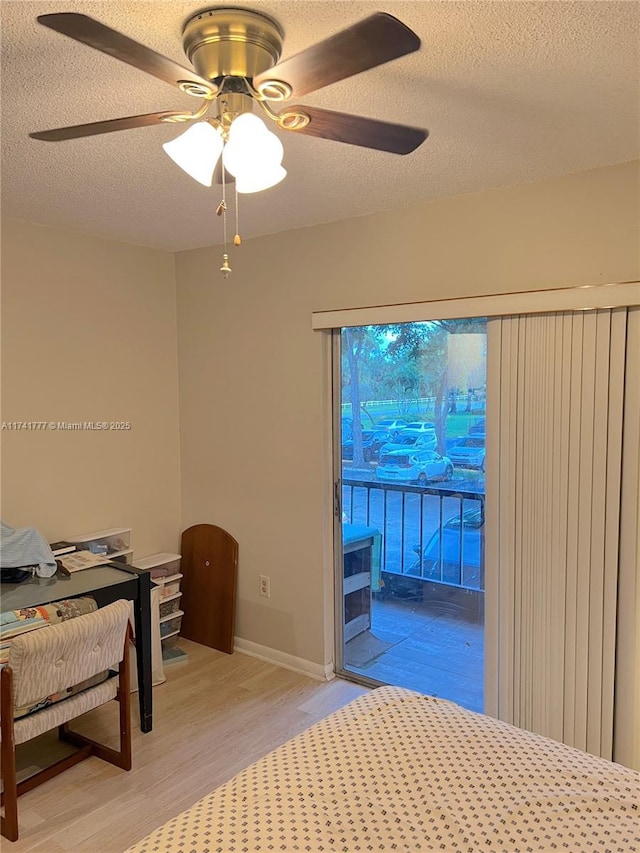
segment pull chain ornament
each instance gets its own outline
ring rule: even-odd
[[[226,195],[225,170],[223,165],[222,168],[222,199],[216,211],[216,215],[223,217],[223,235],[224,249],[222,265],[220,271],[226,280],[232,271],[229,263],[229,257],[227,251],[227,229],[226,214],[227,210]]]
[[[233,239],[233,243],[236,247],[240,246],[242,241],[239,232],[239,219],[238,196],[237,185],[236,183],[235,192],[235,234]]]

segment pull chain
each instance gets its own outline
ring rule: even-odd
[[[234,187],[235,191],[235,233],[233,241],[234,246],[240,246],[242,241],[239,232],[239,208],[238,199],[237,182]]]
[[[218,216],[222,215],[223,219],[223,237],[224,249],[222,265],[220,268],[225,280],[232,271],[229,265],[229,259],[227,251],[227,222],[226,213],[227,209],[226,198],[225,168],[221,160],[222,176],[222,200],[219,205],[216,212]]]

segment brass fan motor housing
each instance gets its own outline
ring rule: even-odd
[[[283,31],[277,22],[264,14],[246,9],[218,7],[201,11],[186,21],[183,31],[183,44],[185,52],[200,76],[212,81],[225,76],[246,78],[251,79],[276,64],[282,51]]]

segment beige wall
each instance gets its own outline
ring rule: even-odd
[[[3,223],[2,420],[130,420],[130,432],[3,432],[2,515],[13,525],[34,524],[52,538],[102,527],[132,525],[136,555],[178,547],[180,529],[206,520],[227,528],[241,543],[237,634],[244,639],[323,665],[331,660],[331,637],[325,634],[332,600],[326,583],[332,555],[326,550],[330,477],[327,335],[311,332],[311,311],[316,310],[544,287],[555,287],[638,278],[638,164],[628,164],[528,185],[445,200],[418,208],[330,224],[249,241],[232,254],[233,275],[226,282],[219,276],[220,249],[185,252],[176,257],[178,313],[183,514],[180,519],[174,258],[169,254],[12,221]],[[258,596],[258,574],[272,577],[270,600]]]
[[[179,443],[174,258],[171,254],[4,219],[2,231],[2,421],[130,421],[131,431],[2,430],[2,519],[15,526],[35,526],[47,537],[55,538],[112,527],[132,527],[136,556],[179,547],[180,515]]]
[[[311,311],[488,293],[639,279],[638,227],[639,164],[628,164],[528,185],[450,199],[413,209],[311,228],[251,241],[232,253],[233,275],[226,282],[219,276],[220,249],[185,252],[175,257],[170,254],[8,220],[2,230],[2,421],[131,421],[130,432],[2,431],[2,518],[13,525],[35,525],[49,538],[111,526],[133,526],[136,555],[179,548],[179,531],[196,522],[212,522],[227,528],[241,544],[237,636],[322,666],[331,660],[331,531],[330,383],[328,335],[311,331]],[[258,597],[258,574],[271,576],[271,599]],[[176,286],[179,351],[176,359]]]
[[[176,256],[184,526],[205,521],[224,526],[240,541],[237,635],[243,638],[322,665],[330,660],[331,638],[326,636],[331,597],[326,583],[332,554],[327,551],[331,478],[327,434],[330,418],[327,386],[328,354],[326,335],[311,331],[311,311],[459,296],[638,279],[638,163],[612,167],[527,185],[449,199],[408,210],[330,224],[249,241],[231,254],[232,276],[226,281],[219,275],[221,249],[187,251]],[[258,596],[258,574],[271,576],[271,599]]]

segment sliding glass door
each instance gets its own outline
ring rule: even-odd
[[[387,682],[434,694],[630,766],[640,767],[638,729],[639,685],[638,560],[640,397],[638,391],[640,320],[638,282],[317,313],[313,328],[333,329],[336,547],[336,662],[341,674],[373,685]],[[492,314],[490,320],[449,320],[452,311]],[[389,313],[407,322],[381,325]],[[446,318],[438,321],[410,322],[425,315]]]
[[[341,328],[339,336],[337,379],[340,433],[336,504],[339,508],[340,569],[336,605],[339,666],[344,675],[368,683],[389,683],[448,698],[476,711],[484,709],[484,505],[486,361],[486,320],[474,319]]]

